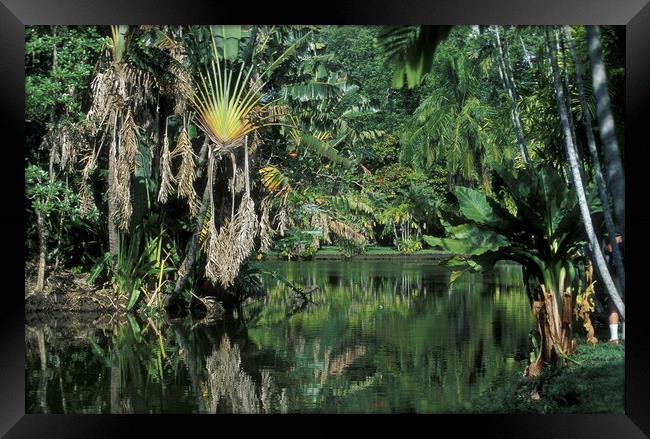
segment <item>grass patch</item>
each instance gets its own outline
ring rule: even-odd
[[[484,413],[538,413],[542,414],[555,413],[624,413],[624,364],[625,350],[624,345],[610,345],[601,342],[593,347],[581,342],[572,358],[581,363],[581,365],[571,363],[566,368],[548,371],[538,378],[525,383],[521,381],[521,375],[513,376],[510,383],[498,389],[490,389],[472,403],[472,411]],[[535,391],[541,396],[538,400],[531,399],[531,394]]]
[[[429,255],[447,255],[448,252],[429,248],[409,253],[403,253],[392,247],[374,246],[372,247],[368,247],[365,252],[355,257],[361,257],[359,258],[378,256],[405,256],[414,255],[418,256]],[[337,246],[322,246],[314,255],[315,258],[322,257],[338,257],[343,258],[345,257],[341,247]],[[267,256],[279,256],[279,252],[271,251],[267,252]]]

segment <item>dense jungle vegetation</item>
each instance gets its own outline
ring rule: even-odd
[[[348,257],[380,251],[402,255],[439,254],[455,280],[506,259],[521,264],[540,345],[525,373],[537,377],[546,365],[566,363],[575,349],[575,315],[593,337],[589,316],[606,297],[625,319],[623,258],[615,234],[625,239],[624,155],[625,36],[623,27],[569,26],[121,26],[36,26],[26,28],[26,298],[52,308],[66,288],[77,288],[75,299],[58,303],[73,308],[83,302],[150,316],[200,306],[209,312],[237,310],[247,299],[262,296],[258,260],[266,258],[310,259],[324,250]],[[607,243],[612,247],[611,261],[605,261]],[[279,276],[300,295],[306,292]]]

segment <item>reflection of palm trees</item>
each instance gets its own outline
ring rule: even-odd
[[[47,357],[46,352],[44,330],[42,326],[36,329],[29,326],[26,326],[28,334],[29,334],[36,338],[40,360],[40,376],[37,394],[37,398],[39,402],[39,407],[42,413],[46,414],[49,412],[47,404],[47,389],[48,379],[50,374],[47,368]]]
[[[203,386],[209,397],[206,410],[211,413],[216,413],[221,403],[223,410],[233,413],[268,413],[272,411],[273,396],[275,387],[269,370],[261,370],[261,384],[258,392],[257,387],[253,380],[241,367],[241,353],[237,343],[231,343],[228,336],[224,334],[219,349],[215,349],[206,361],[207,384]]]

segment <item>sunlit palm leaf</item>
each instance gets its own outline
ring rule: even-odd
[[[409,89],[419,84],[426,73],[430,72],[434,53],[438,44],[447,37],[452,26],[384,26],[377,39],[379,44],[383,49],[388,61],[395,66],[393,85],[398,88],[403,87],[405,75]]]
[[[240,139],[263,125],[262,120],[255,120],[251,117],[254,110],[260,104],[262,84],[258,82],[249,82],[252,70],[250,67],[245,75],[243,64],[233,83],[233,71],[213,61],[205,74],[201,74],[201,83],[194,92],[191,100],[199,116],[199,125],[217,145],[228,145]]]
[[[262,183],[266,189],[270,192],[274,192],[276,191],[280,192],[289,188],[288,179],[277,167],[271,166],[267,166],[260,169],[259,172],[261,175],[261,179]]]

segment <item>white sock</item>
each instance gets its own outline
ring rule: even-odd
[[[610,330],[610,340],[618,340],[618,323],[614,324],[610,324],[609,326]]]

